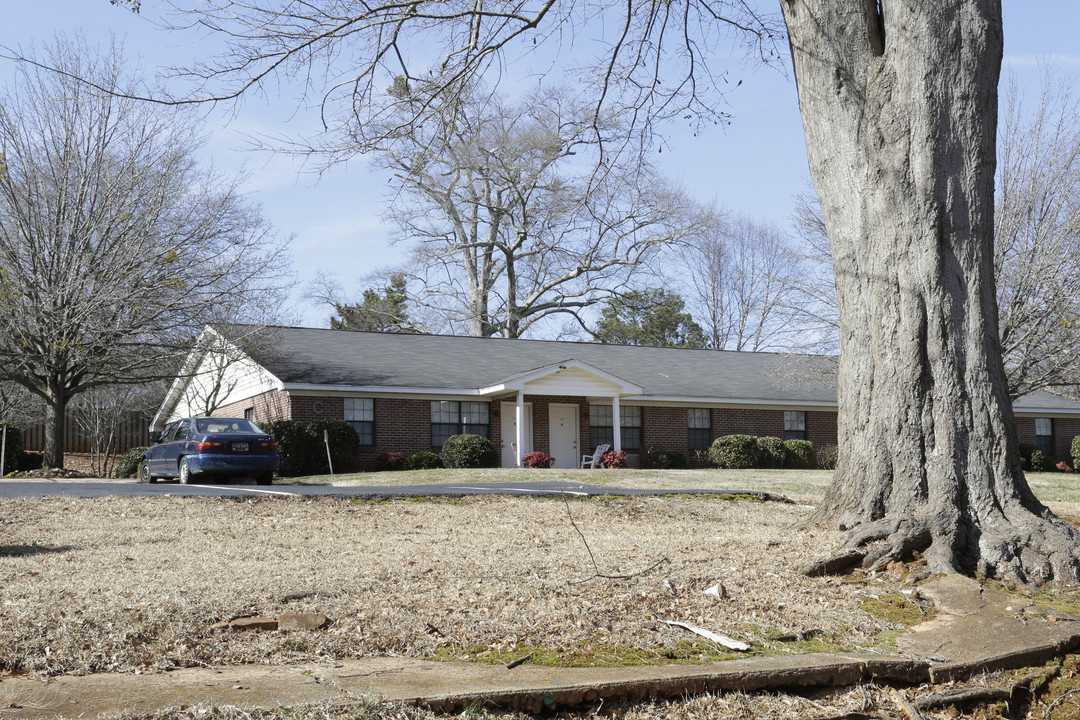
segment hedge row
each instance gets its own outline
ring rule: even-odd
[[[472,434],[452,435],[445,441],[440,455],[429,451],[422,451],[409,455],[399,452],[388,452],[378,455],[376,467],[382,471],[419,470],[441,468],[489,468],[498,467],[500,463],[499,453],[488,438]]]
[[[816,455],[813,444],[805,440],[784,440],[773,437],[760,437],[748,435],[730,435],[717,438],[709,448],[709,460],[715,467],[727,469],[772,468],[809,468],[814,466]]]

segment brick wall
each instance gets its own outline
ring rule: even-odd
[[[814,444],[816,449],[827,445],[836,445],[838,441],[838,416],[836,411],[806,411],[806,425],[807,439]]]
[[[688,424],[686,407],[642,406],[643,451],[651,448],[677,451],[689,455]],[[733,434],[784,437],[784,410],[738,409],[715,409],[711,413],[712,438]],[[525,395],[525,402],[532,404],[533,420],[533,449],[550,453],[549,441],[548,406],[552,403],[579,405],[580,446],[585,454],[594,447],[590,434],[589,421],[589,404],[585,398]],[[837,415],[835,411],[807,411],[806,416],[807,438],[817,446],[837,444]],[[493,398],[491,406],[491,439],[498,448],[502,445],[500,409],[502,402],[515,402],[515,395]]]
[[[252,409],[255,423],[287,419],[291,417],[292,407],[291,398],[287,392],[279,390],[272,390],[242,401],[223,406],[215,410],[214,415],[221,417],[245,417],[245,411]]]
[[[1068,419],[1055,419],[1055,430],[1056,442],[1059,454],[1059,460],[1068,458],[1071,454],[1071,445],[1073,438],[1080,436],[1080,418],[1072,418]]]
[[[430,400],[378,398],[374,400],[376,446],[360,448],[356,458],[359,469],[374,470],[379,454],[387,452],[413,453],[431,449]],[[253,409],[256,422],[290,418],[308,422],[317,419],[344,419],[344,406],[342,397],[289,396],[287,392],[275,390],[219,408],[215,415],[243,417],[246,410]],[[643,450],[651,448],[688,453],[687,413],[685,407],[664,407],[642,406]],[[744,409],[714,408],[711,412],[712,438],[733,434],[784,437],[783,409]],[[589,404],[585,398],[525,395],[525,401],[533,406],[533,446],[535,450],[549,452],[549,404],[576,404],[579,409],[579,434],[581,451],[586,454],[593,448],[589,426]],[[807,438],[817,447],[837,444],[837,415],[835,411],[806,411]],[[1080,418],[1054,418],[1055,446],[1058,460],[1069,458],[1072,438],[1080,435]],[[490,406],[490,438],[497,448],[501,446],[501,402],[515,402],[515,395],[492,398]],[[1021,417],[1016,420],[1020,442],[1035,444],[1035,418]]]
[[[712,413],[712,432],[713,438],[735,434],[746,434],[758,436],[771,436],[783,438],[784,434],[784,419],[783,410],[741,409],[714,409]]]
[[[410,455],[422,451],[431,451],[431,404],[429,400],[376,398],[374,402],[376,443],[375,447],[361,448],[358,457],[358,461],[363,469],[375,469],[378,456],[386,452],[398,452]]]
[[[356,469],[367,471],[376,469],[379,456],[384,453],[403,453],[408,456],[421,451],[431,451],[431,405],[429,400],[380,398],[373,398],[375,446],[360,446],[355,456]],[[293,419],[309,422],[318,419],[344,419],[344,402],[342,397],[327,397],[295,396],[293,400],[294,414]]]
[[[784,410],[714,408],[711,412],[711,436],[714,441],[718,437],[735,434],[744,434],[784,438]],[[643,415],[645,447],[686,452],[688,447],[687,416],[685,408],[644,407]],[[833,411],[806,411],[806,438],[817,446],[837,444],[837,413]]]
[[[650,449],[665,450],[672,450],[687,454],[689,445],[688,432],[688,415],[685,407],[656,407],[646,406],[642,408],[643,441],[642,453]]]
[[[1071,463],[1070,456],[1070,448],[1073,437],[1080,436],[1080,418],[1053,418],[1053,426],[1055,453],[1054,458],[1058,461],[1066,461]],[[1036,441],[1035,430],[1035,417],[1018,417],[1016,420],[1019,442],[1034,445]]]

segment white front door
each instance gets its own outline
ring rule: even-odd
[[[578,405],[560,404],[550,404],[549,409],[549,422],[550,454],[556,459],[552,467],[561,468],[577,468],[580,464],[578,410]]]
[[[500,409],[501,419],[502,447],[502,467],[517,467],[517,458],[533,452],[533,443],[532,406],[530,402],[524,405],[524,446],[520,453],[516,453],[516,403],[510,402],[503,402]]]

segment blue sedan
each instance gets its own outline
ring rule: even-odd
[[[259,485],[271,484],[279,459],[276,441],[247,419],[207,417],[203,418],[186,418],[170,424],[161,436],[151,435],[154,445],[145,451],[139,473],[140,483],[154,483],[161,478],[177,478],[181,484],[188,484],[210,476],[227,477],[253,477]]]

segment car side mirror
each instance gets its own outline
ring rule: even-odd
[[[156,432],[150,434],[150,441],[152,444],[156,444],[160,443],[161,439],[161,434]]]

